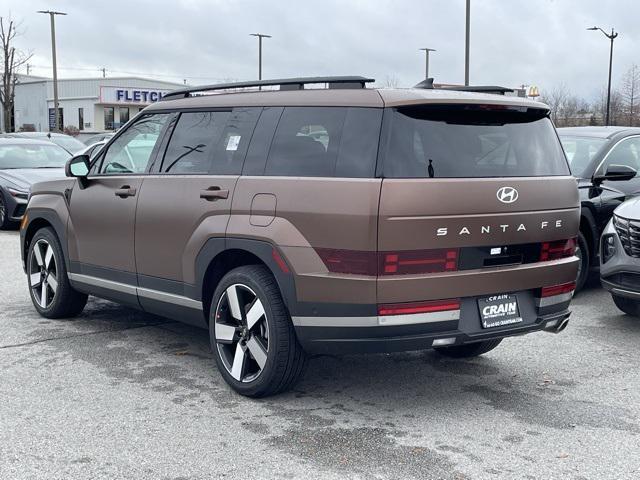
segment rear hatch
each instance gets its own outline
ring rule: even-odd
[[[378,248],[380,260],[378,288],[378,303],[405,302],[489,294],[528,289],[575,280],[576,264],[571,245],[579,227],[579,205],[576,181],[571,175],[558,138],[545,109],[523,106],[495,105],[430,105],[401,107],[387,110],[382,146],[382,185],[379,216]]]

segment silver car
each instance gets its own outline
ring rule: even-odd
[[[617,207],[601,238],[601,266],[600,271],[602,286],[611,293],[614,302],[619,309],[632,316],[640,316],[640,197],[633,197]]]

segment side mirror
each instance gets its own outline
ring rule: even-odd
[[[90,160],[89,156],[85,155],[77,155],[68,160],[65,166],[65,175],[68,177],[72,177],[84,179],[88,176],[90,167]]]
[[[611,181],[624,181],[629,180],[635,177],[637,173],[635,169],[629,166],[625,165],[620,165],[612,164],[608,166],[608,167],[604,175],[595,176],[593,180],[597,184],[601,183],[606,180]]]

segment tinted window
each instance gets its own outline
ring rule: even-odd
[[[395,178],[455,178],[568,175],[569,171],[565,157],[551,122],[543,110],[513,108],[488,109],[484,106],[475,107],[471,106],[420,106],[394,110],[384,160],[384,176]]]
[[[623,165],[628,166],[636,170],[640,170],[640,137],[633,137],[624,140],[617,144],[607,155],[602,165],[598,170],[597,175],[601,175],[605,173],[607,169],[610,165]]]
[[[263,108],[251,139],[244,164],[243,175],[263,175],[265,168],[266,160],[273,138],[279,119],[283,111],[283,107],[266,107]]]
[[[261,108],[235,108],[229,117],[219,140],[216,146],[213,157],[213,164],[211,172],[218,175],[227,174],[241,174],[243,163],[248,147],[257,119],[260,114]]]
[[[607,138],[587,137],[582,137],[560,136],[561,142],[570,165],[570,169],[575,176],[581,177],[592,176],[586,171],[592,159],[600,150],[607,141]]]
[[[181,174],[205,174],[209,172],[214,148],[220,138],[231,112],[195,112],[181,114],[173,133],[165,154],[161,169],[162,173]]]
[[[341,134],[346,112],[346,108],[318,107],[290,107],[285,109],[278,125],[274,139],[268,157],[265,175],[284,176],[310,176],[329,177],[333,175],[336,163]]]
[[[290,107],[285,109],[280,119],[268,157],[265,175],[334,177],[372,177],[374,173],[382,111],[378,109],[327,107]]]
[[[125,130],[109,147],[104,156],[100,172],[104,174],[124,174],[141,173],[145,171],[160,135],[172,114],[157,114],[143,117]]]

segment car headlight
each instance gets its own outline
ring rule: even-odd
[[[616,254],[616,250],[615,235],[613,234],[608,234],[602,237],[601,255],[603,264],[612,258]]]
[[[7,189],[10,194],[14,197],[19,199],[28,200],[29,194],[29,192],[8,187]]]

